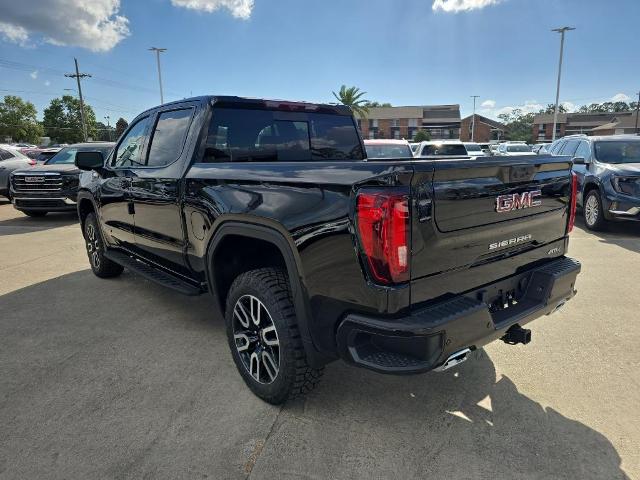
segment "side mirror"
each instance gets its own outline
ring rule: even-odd
[[[583,165],[587,163],[584,157],[574,157],[573,160],[573,164],[576,165]]]
[[[101,169],[104,165],[104,158],[102,153],[98,151],[81,151],[76,153],[75,160],[75,165],[81,170],[89,171],[94,170]]]

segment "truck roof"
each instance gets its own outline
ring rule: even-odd
[[[166,103],[161,106],[190,102],[207,102],[215,106],[276,110],[302,112],[326,113],[340,115],[353,116],[350,107],[339,104],[329,104],[300,101],[294,101],[275,99],[268,99],[232,96],[225,96],[207,95],[187,98]],[[146,110],[149,111],[158,108],[158,106]]]

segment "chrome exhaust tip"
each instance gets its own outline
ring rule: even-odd
[[[434,371],[441,372],[460,364],[466,360],[468,355],[472,350],[469,348],[465,348],[461,350],[450,355],[442,365],[434,369]]]

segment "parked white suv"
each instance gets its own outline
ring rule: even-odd
[[[514,156],[533,155],[531,147],[524,142],[508,142],[500,144],[498,151],[498,155],[507,156]]]
[[[421,142],[415,157],[441,157],[445,156],[458,157],[468,157],[469,155],[465,146],[461,141],[451,140],[443,140],[439,141],[427,141]]]

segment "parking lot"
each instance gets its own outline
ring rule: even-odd
[[[28,218],[0,200],[0,478],[388,478],[603,479],[640,478],[640,342],[637,289],[640,282],[640,225],[618,225],[606,234],[592,234],[579,225],[572,235],[570,254],[583,263],[576,298],[562,310],[532,323],[533,341],[528,346],[489,345],[480,357],[445,373],[406,377],[383,376],[337,363],[328,366],[322,384],[304,400],[297,400],[279,408],[264,403],[249,392],[236,371],[229,353],[222,320],[211,315],[208,297],[185,297],[129,273],[112,280],[99,280],[90,272],[75,215],[49,215],[42,219]]]

